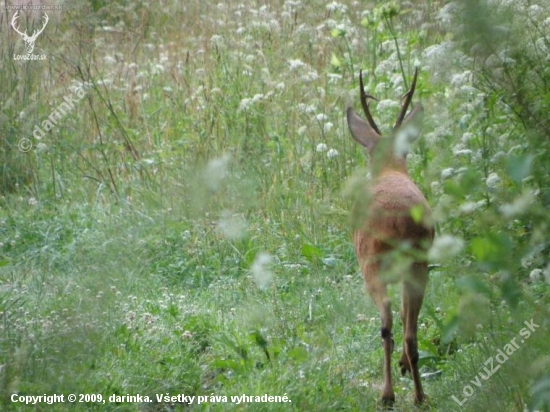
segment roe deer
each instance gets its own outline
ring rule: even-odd
[[[381,333],[384,351],[384,385],[381,398],[383,403],[391,405],[395,399],[391,377],[391,353],[393,349],[392,324],[392,314],[386,287],[388,283],[402,281],[402,298],[401,315],[403,326],[403,351],[400,363],[402,373],[411,372],[414,383],[414,401],[418,404],[425,400],[418,369],[417,323],[428,279],[426,252],[432,243],[434,234],[430,209],[424,196],[408,175],[406,164],[406,150],[403,150],[404,140],[419,135],[424,110],[419,103],[406,118],[405,116],[414,92],[418,74],[416,70],[411,87],[404,97],[404,101],[390,137],[382,137],[370,113],[368,99],[375,99],[365,93],[362,76],[360,72],[360,99],[367,121],[360,118],[351,108],[347,108],[347,121],[352,137],[369,151],[372,179],[365,192],[356,197],[353,208],[353,241],[357,258],[364,278],[367,291],[380,311],[381,321]]]

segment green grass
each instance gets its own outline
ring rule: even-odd
[[[372,110],[387,133],[398,111],[387,102],[398,101],[417,64],[421,67],[416,95],[427,111],[423,138],[414,144],[409,159],[409,173],[426,195],[438,221],[439,247],[432,251],[435,263],[420,320],[419,343],[424,390],[430,398],[429,411],[548,409],[548,306],[550,302],[546,210],[550,185],[544,160],[548,150],[541,114],[547,102],[544,73],[520,91],[541,104],[534,106],[506,100],[516,95],[503,88],[493,91],[500,78],[456,45],[446,48],[458,33],[460,14],[437,1],[415,1],[400,8],[366,3],[282,2],[235,4],[212,2],[106,2],[79,0],[50,13],[50,22],[36,44],[35,53],[47,53],[47,61],[13,61],[13,53],[22,53],[24,43],[9,26],[12,12],[6,12],[0,55],[0,160],[0,393],[3,410],[104,410],[108,411],[227,410],[371,411],[379,409],[383,359],[378,312],[365,293],[351,243],[349,190],[366,175],[366,157],[350,136],[343,116],[347,105],[358,106],[357,73],[363,68],[368,90],[382,101]],[[396,352],[393,356],[396,410],[413,410],[411,378],[399,376],[397,364],[401,351],[400,288],[391,287]],[[472,383],[486,362],[515,337],[531,318],[540,326],[496,373],[477,387]],[[100,394],[105,402],[24,405],[10,401],[12,395],[56,394]],[[39,141],[31,131],[79,87],[87,94]],[[288,396],[292,403],[231,403],[230,397],[244,395]],[[202,404],[157,403],[156,395],[208,397]],[[545,26],[534,18],[522,40],[528,45],[537,43],[529,34],[549,39]],[[109,396],[148,395],[152,403],[109,402]],[[537,51],[506,73],[521,76],[523,64],[541,62]],[[22,136],[31,139],[34,148],[24,154],[17,146]],[[464,386],[471,385],[474,393],[461,407],[451,398],[464,399]],[[229,402],[210,402],[210,396],[226,396]]]

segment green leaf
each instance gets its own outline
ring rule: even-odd
[[[331,33],[331,36],[336,38],[337,37],[345,37],[346,33],[346,31],[342,29],[340,29],[334,28],[336,29],[332,29],[330,33]]]
[[[250,333],[249,336],[250,340],[255,343],[261,348],[264,350],[266,350],[268,346],[268,342],[266,339],[258,329],[257,329]]]
[[[372,18],[373,17],[364,17],[361,21],[360,25],[366,28],[367,28],[372,25],[373,25],[374,21]]]
[[[302,246],[301,252],[303,256],[311,262],[318,259],[319,258],[323,255],[321,250],[315,246],[310,244],[304,243]]]
[[[498,254],[498,245],[490,239],[486,237],[476,237],[471,241],[470,246],[470,250],[472,254],[477,260],[482,261],[486,261],[491,259]]]
[[[459,318],[457,315],[453,315],[449,321],[445,323],[445,324],[442,330],[442,336],[441,340],[444,345],[449,344],[453,339],[453,338],[459,327],[460,321],[459,323]]]
[[[530,174],[532,162],[533,162],[534,156],[529,154],[530,155],[523,155],[509,158],[507,161],[507,171],[509,175],[515,183],[519,184],[525,178]]]
[[[424,213],[424,208],[421,204],[417,204],[410,209],[410,214],[415,223],[421,223],[423,219]]]
[[[508,235],[504,234],[490,233],[489,234],[472,239],[469,248],[470,252],[479,262],[488,264],[492,266],[505,266],[509,259],[512,248],[512,243]]]
[[[308,353],[306,349],[302,347],[296,347],[288,351],[288,356],[292,359],[298,362],[302,362],[306,360],[308,357]]]
[[[449,179],[444,182],[444,189],[447,194],[451,195],[457,199],[463,199],[467,196],[474,192],[479,185],[481,180],[481,176],[479,172],[472,168],[470,168],[455,178]]]
[[[457,280],[457,286],[461,289],[466,292],[472,292],[481,294],[491,298],[493,294],[487,283],[480,279],[475,277],[462,277]]]
[[[332,54],[330,63],[332,67],[335,71],[341,70],[341,65],[342,65],[340,61],[337,56],[333,53]]]

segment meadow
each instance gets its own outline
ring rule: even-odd
[[[346,106],[359,107],[358,71],[363,70],[366,89],[379,99],[371,107],[378,124],[389,133],[415,68],[420,69],[415,100],[425,108],[424,130],[408,157],[409,174],[426,195],[437,222],[427,294],[420,317],[419,344],[422,380],[429,402],[422,411],[550,411],[550,241],[550,119],[550,3],[546,1],[467,0],[460,2],[417,0],[404,2],[289,0],[211,1],[75,0],[45,11],[50,19],[32,51],[46,60],[16,60],[13,55],[25,53],[25,43],[11,26],[14,2],[0,2],[0,410],[10,411],[226,411],[378,411],[383,359],[378,311],[365,292],[351,242],[350,213],[354,190],[368,179],[368,158],[350,136],[345,119]],[[397,364],[401,350],[400,287],[393,287],[395,411],[413,410],[411,376],[400,377]],[[17,23],[29,33],[42,26],[44,11],[23,10]],[[66,402],[23,404],[24,396],[63,394]],[[68,394],[77,394],[77,402],[67,402]]]

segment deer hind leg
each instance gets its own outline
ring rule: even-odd
[[[391,370],[391,354],[393,350],[392,323],[391,303],[387,295],[386,285],[378,279],[379,263],[371,263],[363,265],[363,274],[365,279],[366,289],[379,310],[381,319],[381,336],[383,341],[384,355],[384,384],[381,399],[383,403],[390,405],[395,401],[395,397],[392,385]]]
[[[423,300],[424,293],[428,278],[427,264],[423,262],[414,264],[412,270],[412,277],[404,280],[403,284],[401,316],[403,323],[403,354],[400,362],[401,372],[404,375],[407,371],[411,373],[413,379],[415,391],[415,404],[423,403],[426,397],[423,392],[418,369],[418,358],[419,360],[417,339],[418,319]]]

